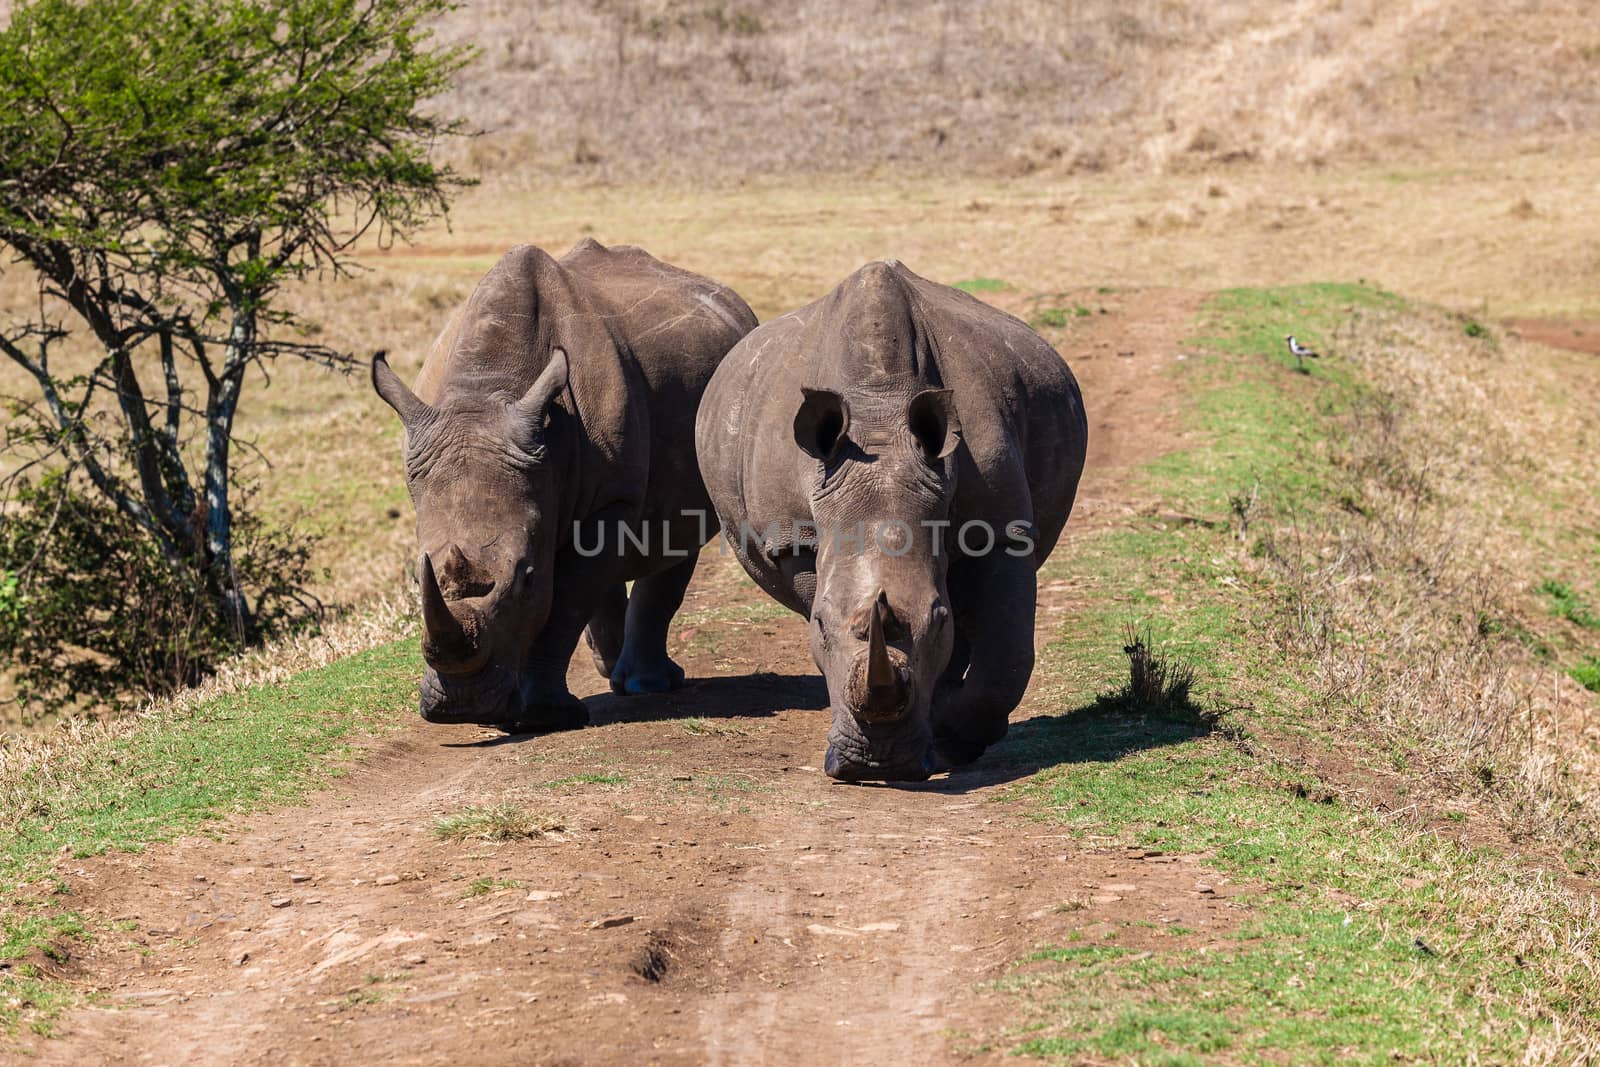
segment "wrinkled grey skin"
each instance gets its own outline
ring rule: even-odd
[[[893,261],[863,267],[822,300],[759,327],[733,349],[706,390],[697,422],[697,454],[725,536],[752,578],[774,598],[809,619],[813,656],[827,681],[833,717],[825,768],[843,780],[919,780],[939,769],[971,762],[1002,736],[1032,674],[1036,571],[1052,549],[1070,513],[1085,458],[1087,426],[1078,385],[1062,358],[1024,323],[961,292],[926,280]],[[827,534],[862,522],[884,534],[852,545]],[[975,519],[997,531],[993,548],[973,529],[963,551],[955,532]],[[825,533],[818,539],[794,520],[814,521]],[[1006,534],[1008,526],[1025,531],[1031,546]]]
[[[756,321],[745,302],[724,286],[665,264],[639,249],[584,241],[559,260],[532,246],[515,247],[486,275],[437,340],[412,391],[377,356],[373,364],[373,387],[404,421],[406,479],[417,510],[424,625],[420,711],[429,722],[490,724],[513,732],[567,728],[587,723],[587,712],[566,686],[567,666],[585,627],[596,666],[618,693],[656,692],[682,685],[683,671],[666,655],[666,630],[693,572],[697,550],[710,536],[707,498],[693,454],[693,414],[716,365]],[[630,540],[619,551],[620,525],[649,537],[647,549]],[[575,522],[585,550],[604,549],[587,558],[573,544]]]

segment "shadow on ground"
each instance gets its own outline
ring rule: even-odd
[[[881,788],[961,794],[1021,780],[1041,771],[1066,764],[1116,761],[1128,755],[1183,743],[1208,735],[1216,729],[1215,719],[1184,700],[1181,704],[1152,711],[1122,696],[1103,696],[1063,714],[1032,717],[1012,724],[1006,737],[972,764],[922,782],[880,782],[840,783],[841,788]],[[785,710],[826,711],[827,689],[820,675],[759,673],[744,676],[695,679],[679,690],[663,694],[624,696],[607,693],[586,698],[591,727],[695,718],[732,719],[768,717]],[[538,740],[544,733],[521,733],[464,743],[458,747],[490,747]]]
[[[1183,743],[1210,735],[1216,728],[1215,722],[1207,717],[1175,718],[1108,709],[1103,699],[1059,715],[1035,717],[1012,724],[1006,737],[986,752],[977,762],[922,783],[860,783],[867,787],[963,794],[1027,778],[1041,771],[1068,764],[1113,762],[1134,754]]]
[[[593,725],[669,720],[693,717],[724,719],[770,716],[781,710],[818,710],[827,708],[827,694],[824,679],[818,674],[797,675],[759,672],[749,675],[692,679],[681,689],[661,694],[626,696],[604,694],[585,699]]]
[[[682,688],[668,693],[625,696],[608,693],[588,697],[583,702],[590,715],[590,728],[627,722],[647,722],[699,718],[724,719],[767,717],[783,710],[819,710],[827,708],[826,686],[820,675],[794,675],[763,672],[744,676],[692,679]],[[447,747],[489,747],[533,741],[553,731],[514,734],[447,745]]]

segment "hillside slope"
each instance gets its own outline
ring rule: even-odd
[[[570,169],[613,177],[693,177],[901,166],[961,173],[1096,169],[1127,163],[1187,169],[1249,159],[1294,161],[1421,154],[1448,147],[1527,147],[1600,132],[1600,25],[1582,0],[1227,0],[1203,5],[1164,0],[1001,0],[980,4],[910,0],[808,0],[781,6],[696,0],[615,0],[593,4],[475,0],[444,22],[443,36],[484,47],[446,107],[490,134],[473,148],[475,162],[491,170]]]

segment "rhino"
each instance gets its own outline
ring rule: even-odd
[[[430,722],[482,724],[516,732],[573,728],[589,721],[584,705],[567,688],[566,673],[580,636],[586,635],[596,667],[619,694],[659,692],[682,685],[685,673],[666,653],[667,629],[694,571],[699,548],[710,539],[709,501],[693,455],[693,419],[700,397],[722,358],[757,322],[746,303],[726,286],[662,262],[639,248],[584,241],[559,259],[530,244],[511,249],[483,278],[435,342],[412,388],[401,382],[381,352],[372,360],[372,386],[403,422],[405,478],[416,509],[423,625],[420,712]]]
[[[768,322],[741,339],[713,377],[702,401],[696,428],[697,456],[725,539],[754,582],[777,601],[808,619],[811,654],[826,680],[832,714],[824,770],[839,780],[915,780],[973,761],[1004,734],[1033,672],[1036,571],[1052,550],[1069,516],[1085,461],[1087,425],[1079,386],[1063,358],[1023,322],[953,288],[926,280],[892,259],[864,266],[822,299]]]

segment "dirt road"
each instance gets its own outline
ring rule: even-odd
[[[63,1020],[59,1037],[39,1044],[39,1063],[718,1063],[941,1062],[999,1056],[983,1046],[1016,1020],[1017,1002],[993,984],[1034,947],[1104,923],[1124,928],[1118,944],[1135,949],[1165,921],[1217,932],[1229,925],[1226,888],[1193,860],[1088,846],[1023,816],[1004,787],[1037,769],[1028,719],[1060,712],[1029,699],[1009,738],[975,768],[912,787],[852,787],[833,784],[819,771],[828,718],[800,619],[769,609],[728,556],[704,564],[674,634],[674,652],[698,683],[662,698],[594,697],[592,729],[536,739],[411,722],[378,742],[341,782],[298,807],[257,815],[219,835],[62,866],[83,911],[118,923],[77,965],[79,980],[104,996]],[[1060,553],[1072,553],[1074,536],[1135,509],[1125,470],[1170,445],[1170,386],[1159,370],[1176,357],[1199,300],[1189,293],[1079,294],[1098,313],[1073,321],[1062,347],[1082,383],[1092,419],[1090,473]],[[502,843],[442,841],[430,831],[441,814],[505,801],[552,815],[566,828],[541,838]],[[582,655],[571,672],[575,691],[595,695],[603,686]],[[1071,611],[1071,590],[1045,589],[1046,606]],[[1061,611],[1040,610],[1041,643],[1058,627]]]

